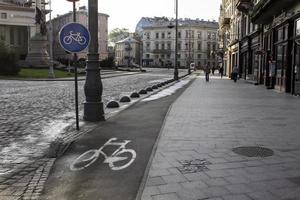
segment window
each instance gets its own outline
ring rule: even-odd
[[[156,39],[160,38],[159,37],[159,33],[156,33]]]
[[[198,39],[201,39],[202,35],[202,34],[203,33],[199,32],[196,34],[198,35]]]
[[[10,27],[10,44],[13,45],[15,44],[14,29],[13,27],[12,27]]]
[[[203,48],[200,47],[202,46],[200,41],[199,43],[198,41],[198,48],[197,48],[199,51]]]
[[[186,30],[186,36],[184,37],[188,38],[189,36],[189,32],[190,31]]]
[[[167,49],[170,50],[171,48],[171,43],[167,43]]]
[[[150,39],[150,33],[146,33],[147,40],[148,39]]]
[[[179,60],[181,58],[181,54],[178,54],[177,57]]]
[[[162,33],[162,39],[166,38],[165,37],[165,33]]]
[[[165,48],[165,44],[163,42],[161,45],[161,49],[164,50]]]
[[[198,59],[201,59],[201,54],[199,54],[197,55]]]
[[[162,53],[161,58],[163,58],[164,60],[165,56],[164,53],[163,55]]]
[[[146,54],[146,58],[150,58],[150,54]]]
[[[6,35],[5,26],[1,26],[0,24],[0,40],[5,41],[6,39]]]
[[[159,44],[157,42],[155,45],[155,49],[158,50],[159,48]]]
[[[211,38],[211,33],[207,33],[207,39],[210,40]]]
[[[178,50],[181,50],[181,43],[178,43],[178,48],[177,46]]]
[[[297,36],[300,35],[300,19],[298,19],[296,23],[296,34]]]
[[[167,58],[170,59],[171,55],[169,54],[167,54]]]
[[[181,38],[181,32],[178,32],[178,38]]]
[[[1,13],[1,19],[7,19],[7,13]]]
[[[171,32],[168,32],[167,34],[167,38],[171,38]]]

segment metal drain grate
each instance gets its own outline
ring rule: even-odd
[[[211,164],[210,162],[205,159],[196,159],[194,160],[189,160],[179,161],[179,163],[183,166],[179,167],[178,166],[178,170],[183,174],[192,173],[200,172],[209,169],[205,166]]]
[[[274,155],[274,154],[273,150],[267,148],[256,146],[247,146],[243,147],[239,147],[231,149],[237,154],[249,157],[268,157]]]

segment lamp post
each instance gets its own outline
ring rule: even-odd
[[[103,88],[100,73],[99,63],[98,42],[98,0],[88,0],[88,27],[90,32],[91,40],[88,51],[87,58],[86,75],[86,79],[84,87],[85,97],[86,95],[86,100],[84,103],[84,120],[89,121],[98,121],[105,120],[103,107],[102,96]]]
[[[51,0],[49,0],[48,3],[50,11],[49,16],[49,26],[50,30],[49,37],[50,42],[49,46],[50,52],[50,65],[48,75],[49,78],[55,78],[54,70],[53,63],[54,65],[53,58],[53,30],[52,17],[51,12],[52,14],[52,7],[51,2],[52,4]]]

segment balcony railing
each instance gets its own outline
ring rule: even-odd
[[[236,6],[236,8],[240,11],[244,13],[248,13],[251,8],[253,8],[254,4],[253,6],[253,0],[238,0]]]
[[[153,53],[158,54],[170,54],[171,52],[171,50],[169,49],[157,49],[153,50]]]

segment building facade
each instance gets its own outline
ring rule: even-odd
[[[206,65],[217,68],[218,67],[217,56],[217,37],[218,23],[214,21],[207,21],[196,19],[197,20],[189,19],[178,19],[178,45],[177,43],[178,53],[177,58],[178,66],[183,67],[187,67],[194,62],[196,67],[201,68]],[[137,25],[136,30],[141,37],[142,43],[142,61],[144,66],[156,66],[169,67],[175,65],[175,27],[174,29],[175,20],[164,17],[155,17],[153,18],[142,18]]]
[[[6,0],[0,0],[0,41],[17,55],[19,59],[25,59],[28,52],[28,45],[30,37],[34,36],[36,31],[35,18],[35,3],[28,3],[28,1]],[[36,2],[39,4],[42,2],[38,1]]]
[[[59,16],[58,16],[52,20],[53,32],[53,58],[56,59],[71,59],[70,55],[67,54],[64,49],[61,48],[59,41],[59,32],[63,26],[69,23],[73,22],[73,14],[74,13],[70,12],[63,15]],[[99,59],[102,60],[107,58],[108,56],[108,17],[110,17],[106,14],[100,13],[98,15],[98,42]],[[76,17],[76,22],[77,22],[87,27],[88,27],[88,13],[85,7],[81,7],[78,12],[77,10]],[[78,58],[82,58],[86,59],[87,55],[87,49],[77,54]],[[47,25],[49,26],[49,21]]]
[[[134,38],[130,36],[126,38],[115,43],[115,58],[116,66],[131,66],[136,65],[134,64],[140,65],[141,61],[140,52],[141,42]]]
[[[267,88],[289,93],[300,95],[300,75],[299,77],[300,66],[300,1],[296,0],[271,0],[223,0],[221,6],[219,35],[220,39],[220,48],[224,54],[223,58],[223,62],[229,70],[227,70],[230,74],[230,70],[235,64],[239,67],[240,77],[253,81],[257,84],[264,84]],[[237,35],[238,51],[238,57],[232,58],[232,49],[230,45],[232,42],[231,38]]]

